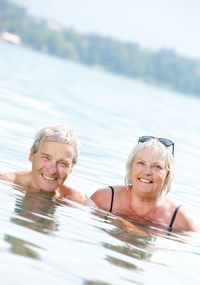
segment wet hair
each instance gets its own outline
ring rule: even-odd
[[[160,153],[162,158],[164,162],[165,169],[167,170],[167,174],[162,188],[161,191],[162,192],[166,194],[170,191],[173,178],[174,174],[174,156],[172,155],[172,151],[171,147],[167,147],[157,140],[156,139],[152,139],[150,140],[142,143],[138,143],[132,150],[128,157],[126,164],[126,173],[125,178],[124,180],[127,187],[132,185],[131,178],[132,167],[133,161],[137,159],[142,153],[145,149],[150,149],[152,154],[153,155],[159,153]]]
[[[65,143],[73,147],[74,149],[74,154],[73,163],[74,165],[77,161],[78,156],[80,152],[81,144],[79,139],[77,135],[74,130],[70,127],[66,125],[56,125],[52,126],[48,126],[44,127],[37,131],[35,135],[34,141],[32,147],[33,154],[37,152],[44,141],[48,141]]]

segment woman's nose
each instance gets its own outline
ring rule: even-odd
[[[151,166],[146,166],[145,168],[145,172],[147,175],[151,175],[152,174],[152,170]]]

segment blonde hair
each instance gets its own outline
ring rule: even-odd
[[[164,192],[166,194],[170,191],[173,178],[174,174],[174,157],[172,153],[171,147],[167,147],[162,143],[155,139],[152,139],[145,142],[139,143],[134,147],[128,157],[126,164],[126,173],[125,178],[124,180],[127,187],[132,185],[131,179],[132,165],[134,160],[138,158],[143,151],[148,148],[152,151],[152,154],[160,153],[164,162],[165,168],[167,171],[167,173],[161,192]]]

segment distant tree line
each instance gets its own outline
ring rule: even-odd
[[[200,96],[200,61],[181,56],[176,53],[173,50],[163,49],[157,52],[153,52],[147,49],[141,49],[138,44],[132,43],[123,43],[115,39],[103,37],[93,34],[84,35],[76,32],[74,30],[61,28],[60,30],[54,30],[48,26],[48,22],[44,20],[39,20],[32,17],[27,14],[25,9],[15,4],[5,0],[0,0],[0,33],[4,32],[8,32],[16,34],[20,37],[23,43],[36,49],[65,58],[84,63],[91,66],[96,66],[106,70],[127,76],[131,78],[137,78],[145,81],[162,85],[184,93],[194,94]]]

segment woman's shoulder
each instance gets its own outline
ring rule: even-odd
[[[183,205],[178,209],[177,216],[175,221],[175,225],[182,230],[193,231],[199,231],[199,230],[195,221],[195,219],[193,215],[191,210]]]
[[[166,200],[169,204],[171,209],[171,215],[174,216],[175,214],[174,227],[174,228],[181,229],[179,230],[195,231],[199,231],[195,222],[195,219],[193,215],[192,214],[192,208],[185,205],[181,202],[180,201],[176,201],[172,198],[170,196],[166,198]]]
[[[112,198],[114,196],[119,194],[124,187],[124,186],[117,185],[115,186],[110,186],[112,187],[107,186],[102,188],[97,189],[92,195],[90,198],[92,200],[97,204],[97,206],[104,210],[109,211],[110,209]]]
[[[113,191],[114,193],[114,195],[122,191],[123,189],[124,191],[125,186],[116,185],[114,186],[108,186],[97,189],[92,195],[91,197],[96,197],[103,198],[103,197],[107,198],[107,197],[112,195]]]

